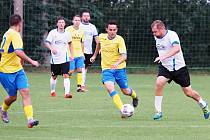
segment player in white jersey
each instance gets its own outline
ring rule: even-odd
[[[86,90],[85,87],[86,75],[88,67],[91,66],[92,62],[91,63],[90,59],[93,55],[92,44],[94,38],[96,44],[96,48],[99,45],[98,34],[96,27],[91,23],[90,22],[90,11],[86,10],[84,10],[81,14],[82,21],[80,25],[80,26],[84,31],[84,48],[85,64],[85,68],[82,69],[82,81],[81,88],[77,91],[84,92]],[[79,84],[78,86],[80,86]]]
[[[206,119],[210,118],[209,117],[210,112],[209,111],[207,102],[204,101],[197,91],[193,90],[190,84],[190,78],[187,67],[186,67],[181,47],[179,38],[176,32],[169,30],[165,29],[165,24],[160,20],[155,20],[151,25],[152,30],[154,37],[156,41],[156,46],[159,56],[156,58],[154,62],[160,63],[159,68],[158,76],[157,76],[155,88],[155,106],[156,112],[154,116],[154,120],[158,120],[162,118],[162,112],[161,108],[163,95],[163,89],[165,85],[168,81],[169,84],[172,80],[174,81],[181,86],[183,91],[185,95],[195,100],[203,110],[205,120]]]
[[[65,92],[64,97],[67,98],[72,98],[72,94],[70,92],[70,82],[68,73],[69,71],[70,59],[74,59],[69,57],[68,49],[69,47],[70,51],[72,54],[71,56],[73,56],[73,50],[72,52],[71,41],[72,41],[71,34],[67,32],[65,32],[65,21],[63,17],[58,17],[57,22],[57,28],[50,31],[47,37],[45,45],[51,52],[51,80],[50,78],[51,95],[52,97],[56,96],[56,91],[55,91],[57,79],[58,74],[59,75],[63,75],[64,79],[64,86]]]

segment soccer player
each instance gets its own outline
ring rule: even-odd
[[[163,95],[163,89],[165,85],[168,81],[169,84],[172,80],[174,81],[181,86],[183,91],[185,95],[195,100],[202,109],[204,114],[204,118],[208,120],[210,112],[209,111],[207,102],[204,101],[197,91],[193,90],[190,84],[190,78],[187,67],[186,66],[181,47],[179,38],[176,32],[169,30],[167,30],[164,23],[160,20],[155,20],[151,25],[152,30],[154,37],[156,41],[156,47],[159,55],[155,60],[154,62],[160,63],[159,68],[158,76],[157,76],[155,88],[155,106],[156,112],[154,116],[154,120],[158,120],[162,118],[162,112],[161,108]]]
[[[67,98],[72,98],[72,94],[70,92],[70,81],[68,72],[69,72],[70,59],[74,59],[73,58],[73,53],[71,45],[72,37],[71,39],[71,34],[65,31],[65,19],[62,17],[58,17],[57,20],[57,28],[50,31],[46,39],[46,41],[45,45],[51,52],[51,76],[50,80],[51,94],[52,97],[56,96],[56,91],[55,91],[57,79],[58,74],[59,75],[63,75],[64,80],[63,85],[64,83],[64,88],[65,92],[64,97]],[[69,54],[70,55],[68,50],[70,50],[71,56],[71,58],[70,58]]]
[[[90,61],[93,62],[98,54],[99,50],[101,50],[101,57],[102,77],[102,81],[105,87],[109,94],[112,98],[114,103],[120,111],[122,109],[123,105],[119,95],[115,89],[115,82],[118,84],[121,89],[122,93],[128,96],[131,96],[133,100],[133,106],[136,107],[138,106],[138,98],[135,91],[131,88],[128,87],[128,81],[126,71],[126,65],[127,53],[125,43],[123,38],[119,35],[117,35],[118,27],[116,21],[112,20],[107,23],[106,28],[107,33],[103,33],[99,35],[99,47],[97,47],[93,56]]]
[[[90,58],[91,58],[93,54],[92,47],[93,37],[94,39],[96,44],[96,48],[99,45],[98,34],[96,27],[91,23],[90,22],[90,11],[88,10],[84,10],[83,12],[82,10],[81,17],[82,21],[80,25],[80,26],[84,31],[84,48],[85,64],[85,68],[82,69],[82,81],[80,86],[79,84],[78,87],[82,86],[80,87],[82,88],[78,88],[79,93],[80,92],[88,91],[87,90],[85,84],[86,80],[86,76],[88,68],[89,67],[91,66],[92,62],[90,62]]]
[[[22,59],[30,63],[34,66],[38,67],[39,63],[38,62],[33,60],[26,55],[23,50],[23,42],[20,33],[22,26],[22,20],[20,16],[20,15],[15,14],[10,17],[9,22],[10,27],[8,31],[4,34],[2,42],[0,48],[0,52],[1,56],[0,61],[0,82],[6,91],[8,95],[4,100],[2,106],[0,106],[0,111],[1,117],[4,123],[9,123],[8,110],[12,104],[12,103],[16,101],[17,97],[17,91],[19,91],[21,95],[22,99],[24,112],[26,117],[27,117],[28,123],[28,128],[32,128],[34,126],[38,125],[39,121],[34,119],[33,116],[33,109],[31,101],[31,97],[30,97],[28,80],[23,68],[21,64],[21,59]]]
[[[77,73],[77,85],[81,85],[82,77],[82,68],[84,68],[84,31],[80,28],[79,24],[80,26],[81,19],[79,15],[75,15],[73,18],[72,23],[73,21],[73,25],[70,26],[66,28],[66,31],[70,33],[71,33],[72,37],[72,45],[74,54],[73,58],[74,57],[73,61],[70,61],[70,67],[69,71],[70,75],[72,75],[75,69]],[[80,89],[80,87],[77,88]]]

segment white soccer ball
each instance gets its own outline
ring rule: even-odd
[[[130,104],[124,104],[121,110],[121,113],[123,118],[130,117],[134,114],[134,107]]]

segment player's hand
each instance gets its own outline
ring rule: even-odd
[[[93,55],[90,59],[90,62],[93,63],[95,61],[96,57],[94,56]]]
[[[155,57],[157,58],[153,61],[156,63],[159,63],[166,58],[163,56],[158,56],[160,57]]]
[[[74,57],[70,57],[70,61],[74,61]]]
[[[54,55],[57,54],[57,50],[53,47],[52,46],[51,51]]]
[[[111,69],[115,70],[116,68],[117,70],[118,64],[115,64],[111,66]]]
[[[38,65],[40,64],[36,61],[32,61],[31,64],[36,67],[40,66]]]

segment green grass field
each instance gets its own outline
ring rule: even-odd
[[[71,89],[73,93],[73,99],[64,99],[63,94],[64,93],[62,76],[61,78],[60,76],[57,84],[57,97],[50,97],[49,90],[49,79],[50,75],[47,73],[28,73],[34,110],[35,118],[39,119],[40,125],[32,129],[27,129],[26,122],[22,107],[21,99],[20,96],[10,109],[9,113],[11,122],[8,124],[4,124],[0,121],[0,140],[84,140],[202,140],[209,140],[210,120],[204,120],[202,112],[198,105],[191,99],[184,96],[179,86],[172,83],[165,88],[165,94],[163,104],[163,119],[160,121],[155,121],[152,119],[154,111],[154,84],[156,76],[152,74],[144,75],[138,74],[128,75],[129,79],[129,85],[136,90],[141,100],[140,105],[135,112],[134,116],[128,119],[121,119],[119,111],[115,107],[110,97],[109,97],[100,80],[101,78],[100,74],[89,74],[87,83],[89,91],[85,93],[77,93],[75,76],[71,82]],[[210,77],[206,75],[192,75],[192,84],[194,89],[201,92],[202,96],[210,101],[210,87],[209,85]],[[0,88],[0,101],[2,101],[6,94],[1,85]],[[120,94],[124,103],[131,103],[131,99],[121,94]]]

